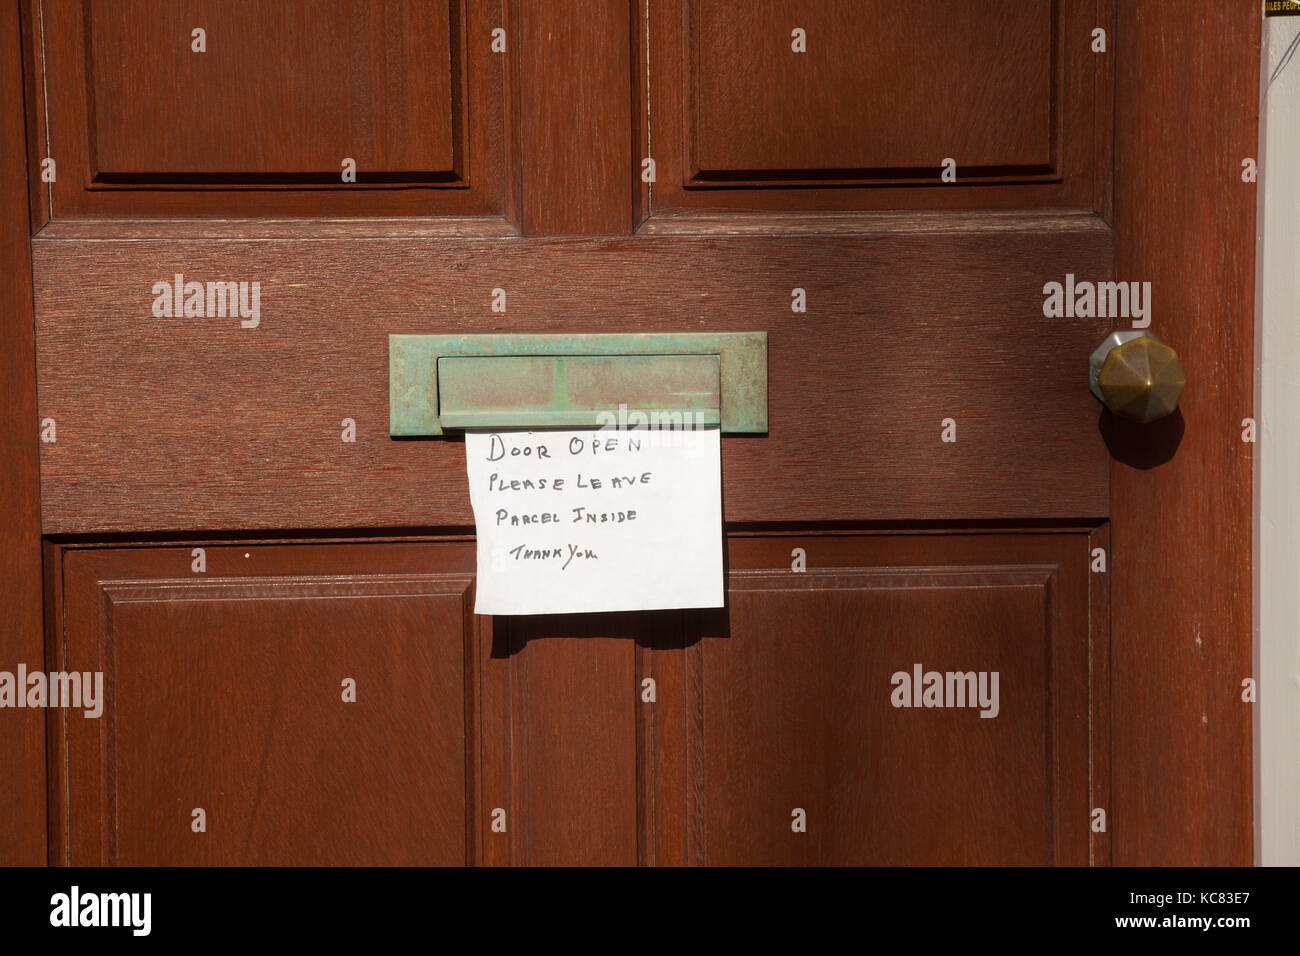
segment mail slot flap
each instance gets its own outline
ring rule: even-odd
[[[624,405],[628,414],[639,412],[660,423],[719,424],[721,397],[720,359],[718,355],[692,354],[688,355],[545,355],[523,356],[440,356],[437,373],[440,424],[444,427],[457,428],[541,426],[594,426],[608,422],[601,412],[617,413]]]

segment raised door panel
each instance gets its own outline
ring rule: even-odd
[[[687,145],[692,179],[782,180],[854,179],[873,172],[932,177],[938,154],[961,156],[965,176],[979,178],[1000,172],[1039,175],[1054,173],[1054,26],[1060,7],[1055,3],[949,4],[939,7],[864,2],[799,4],[784,0],[733,2],[691,0],[686,58],[693,74],[688,105]],[[813,56],[791,49],[812,36]],[[805,33],[792,37],[787,25]]]
[[[1037,535],[962,534],[732,538],[727,615],[701,615],[683,677],[689,714],[688,857],[709,864],[1086,864],[1091,856],[1090,798],[1103,773],[1103,754],[1090,761],[1093,729],[1089,693],[1105,695],[1104,673],[1094,673],[1088,629],[1090,536],[1082,532]],[[791,552],[803,548],[807,571],[790,571]]]
[[[653,0],[648,7],[648,127],[657,168],[651,203],[654,214],[723,208],[749,211],[1021,207],[1102,208],[1108,188],[1101,159],[1109,147],[1107,58],[1092,52],[1093,30],[1107,23],[1107,5],[1093,0],[1042,0],[1012,3],[976,0],[939,4],[902,4],[881,0]],[[940,177],[946,158],[956,164],[952,183]]]
[[[54,218],[90,216],[279,215],[501,215],[503,155],[502,57],[489,51],[489,30],[500,23],[500,6],[490,0],[319,0],[245,0],[239,4],[201,0],[52,0],[41,5],[48,147],[60,173],[50,188]],[[342,178],[347,159],[355,165],[355,182]]]
[[[476,819],[471,801],[478,765],[473,735],[475,639],[468,546],[214,546],[205,549],[205,570],[195,573],[190,548],[70,550],[65,559],[65,644],[51,649],[60,669],[103,674],[102,716],[64,709],[54,735],[56,765],[66,766],[65,845],[55,854],[75,864],[171,865],[368,864],[465,864],[475,857]],[[348,700],[347,680],[354,682],[356,700]],[[205,829],[195,830],[200,809]]]

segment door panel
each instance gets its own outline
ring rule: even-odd
[[[653,0],[643,30],[649,61],[647,110],[660,175],[651,193],[652,215],[709,210],[745,211],[972,208],[1105,208],[1110,174],[1097,175],[1099,159],[1109,154],[1109,64],[1090,50],[1091,30],[1108,24],[1108,4],[1085,0],[1008,3],[986,0],[936,5],[892,3],[882,0]],[[957,164],[954,183],[940,180],[941,164],[949,157]]]
[[[1088,651],[1105,659],[1105,632],[1087,633],[1089,534],[1064,531],[1040,534],[731,536],[727,612],[482,618],[472,615],[472,541],[203,545],[204,571],[195,572],[193,546],[62,550],[62,641],[50,649],[59,670],[103,671],[106,691],[102,717],[63,710],[52,738],[60,779],[56,809],[67,830],[55,858],[78,864],[638,864],[1085,863],[1091,858],[1087,829],[1078,825],[1106,771],[1104,752],[1089,758],[1090,691],[1104,694],[1106,678]],[[895,708],[893,674],[916,666],[945,673],[997,672],[997,715],[986,720],[975,706]],[[792,549],[804,549],[810,570],[790,570]],[[806,813],[807,831],[790,829],[795,808]],[[343,679],[355,680],[355,702],[344,701]],[[205,832],[192,829],[198,807],[207,815]]]
[[[724,510],[728,521],[1044,519],[1106,515],[1108,454],[1096,427],[1098,404],[1078,382],[1087,356],[1104,334],[1106,319],[1042,319],[1042,286],[1071,272],[1104,276],[1110,269],[1109,231],[1091,216],[1028,217],[949,221],[942,227],[908,219],[858,236],[649,236],[616,240],[375,238],[274,240],[89,238],[92,227],[51,225],[35,243],[41,414],[57,420],[59,441],[43,445],[42,504],[47,531],[448,526],[471,524],[461,441],[388,438],[388,333],[471,333],[499,327],[538,332],[609,329],[608,316],[622,332],[765,330],[769,336],[769,436],[723,439]],[[261,281],[261,324],[245,330],[237,317],[152,317],[153,285],[180,273],[193,282],[229,277]],[[493,319],[491,289],[504,281],[508,312]],[[810,295],[808,314],[790,313],[792,287]],[[341,442],[344,418],[356,422],[355,444]],[[956,442],[941,441],[945,418],[956,422]]]
[[[382,573],[396,554],[376,554],[374,546],[205,547],[206,570],[195,574],[190,548],[72,550],[65,561],[66,646],[57,648],[60,670],[103,672],[107,699],[100,719],[65,710],[57,739],[67,758],[67,859],[75,865],[462,864],[472,859],[477,808],[469,798],[470,775],[475,772],[471,699],[476,651],[466,545],[398,549],[423,573]],[[198,832],[195,809],[203,810],[205,830]],[[354,700],[346,700],[346,680],[354,681]]]
[[[727,614],[692,647],[687,705],[700,710],[699,735],[687,746],[699,749],[700,776],[692,782],[699,822],[695,861],[711,864],[1085,864],[1090,860],[1088,829],[1077,825],[1089,808],[1089,686],[1093,680],[1088,657],[1088,534],[733,538]],[[944,675],[947,697],[902,699],[899,689],[917,670]],[[790,573],[790,553],[804,548],[808,571]],[[806,830],[794,830],[792,813],[804,811]],[[981,679],[985,696],[977,707],[973,695]]]
[[[1053,173],[1054,37],[1059,4],[1029,4],[925,10],[884,3],[699,2],[687,3],[688,38],[685,62],[696,72],[687,80],[689,169],[692,179],[781,180],[792,171],[806,171],[794,180],[851,178],[854,171],[912,169],[914,178],[932,180],[936,155],[960,155],[977,179],[999,168],[1024,175]],[[786,21],[813,38],[815,56],[794,56],[792,33],[779,29]],[[905,65],[921,66],[934,84],[910,83]],[[866,106],[850,78],[864,79],[874,94]],[[912,117],[912,124],[897,124],[899,114]],[[979,85],[966,82],[972,73],[981,77]],[[996,126],[987,120],[1002,112]]]
[[[236,4],[198,0],[162,3],[147,0],[46,0],[39,9],[46,26],[46,134],[56,146],[60,175],[51,186],[52,216],[502,215],[504,205],[502,58],[478,41],[501,23],[500,5],[489,0],[249,0]],[[342,180],[344,159],[355,162],[355,183]],[[194,29],[204,29],[204,52],[195,51]]]

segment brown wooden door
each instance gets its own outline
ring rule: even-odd
[[[1249,665],[1249,467],[1237,421],[1250,416],[1252,189],[1237,173],[1254,148],[1258,24],[1225,4],[1187,14],[1121,0],[969,0],[941,5],[870,0],[358,0],[316,1],[8,0],[4,6],[6,261],[19,279],[8,302],[14,330],[8,593],[15,607],[0,665],[104,674],[103,715],[65,709],[6,713],[3,738],[24,770],[1,828],[0,859],[81,864],[970,864],[1245,863],[1251,858]],[[387,335],[394,332],[767,331],[769,433],[722,438],[728,606],[721,610],[491,619],[473,614],[474,546],[462,441],[388,437]],[[1044,316],[1045,284],[1149,280],[1152,329],[1180,350],[1191,382],[1179,415],[1139,430],[1105,415],[1086,389],[1088,353],[1126,318]],[[945,674],[943,706],[900,706],[900,687]]]

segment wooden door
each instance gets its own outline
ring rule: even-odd
[[[21,775],[8,775],[0,860],[81,864],[1026,864],[1245,863],[1251,861],[1249,544],[1250,454],[1238,421],[1250,417],[1253,191],[1239,167],[1254,151],[1259,24],[1228,3],[1177,12],[1125,0],[970,0],[940,5],[872,0],[243,0],[5,0],[3,10],[4,150],[7,376],[4,590],[8,607],[0,666],[103,674],[103,715],[37,708],[3,713],[0,734]],[[722,438],[728,606],[720,610],[491,619],[473,614],[474,547],[462,441],[388,437],[387,335],[394,332],[767,331],[769,433]],[[1139,429],[1105,414],[1087,391],[1087,356],[1123,318],[1045,316],[1045,285],[1078,280],[1151,282],[1151,328],[1180,351],[1190,382],[1179,415]],[[941,676],[940,707],[918,696],[931,671]]]

